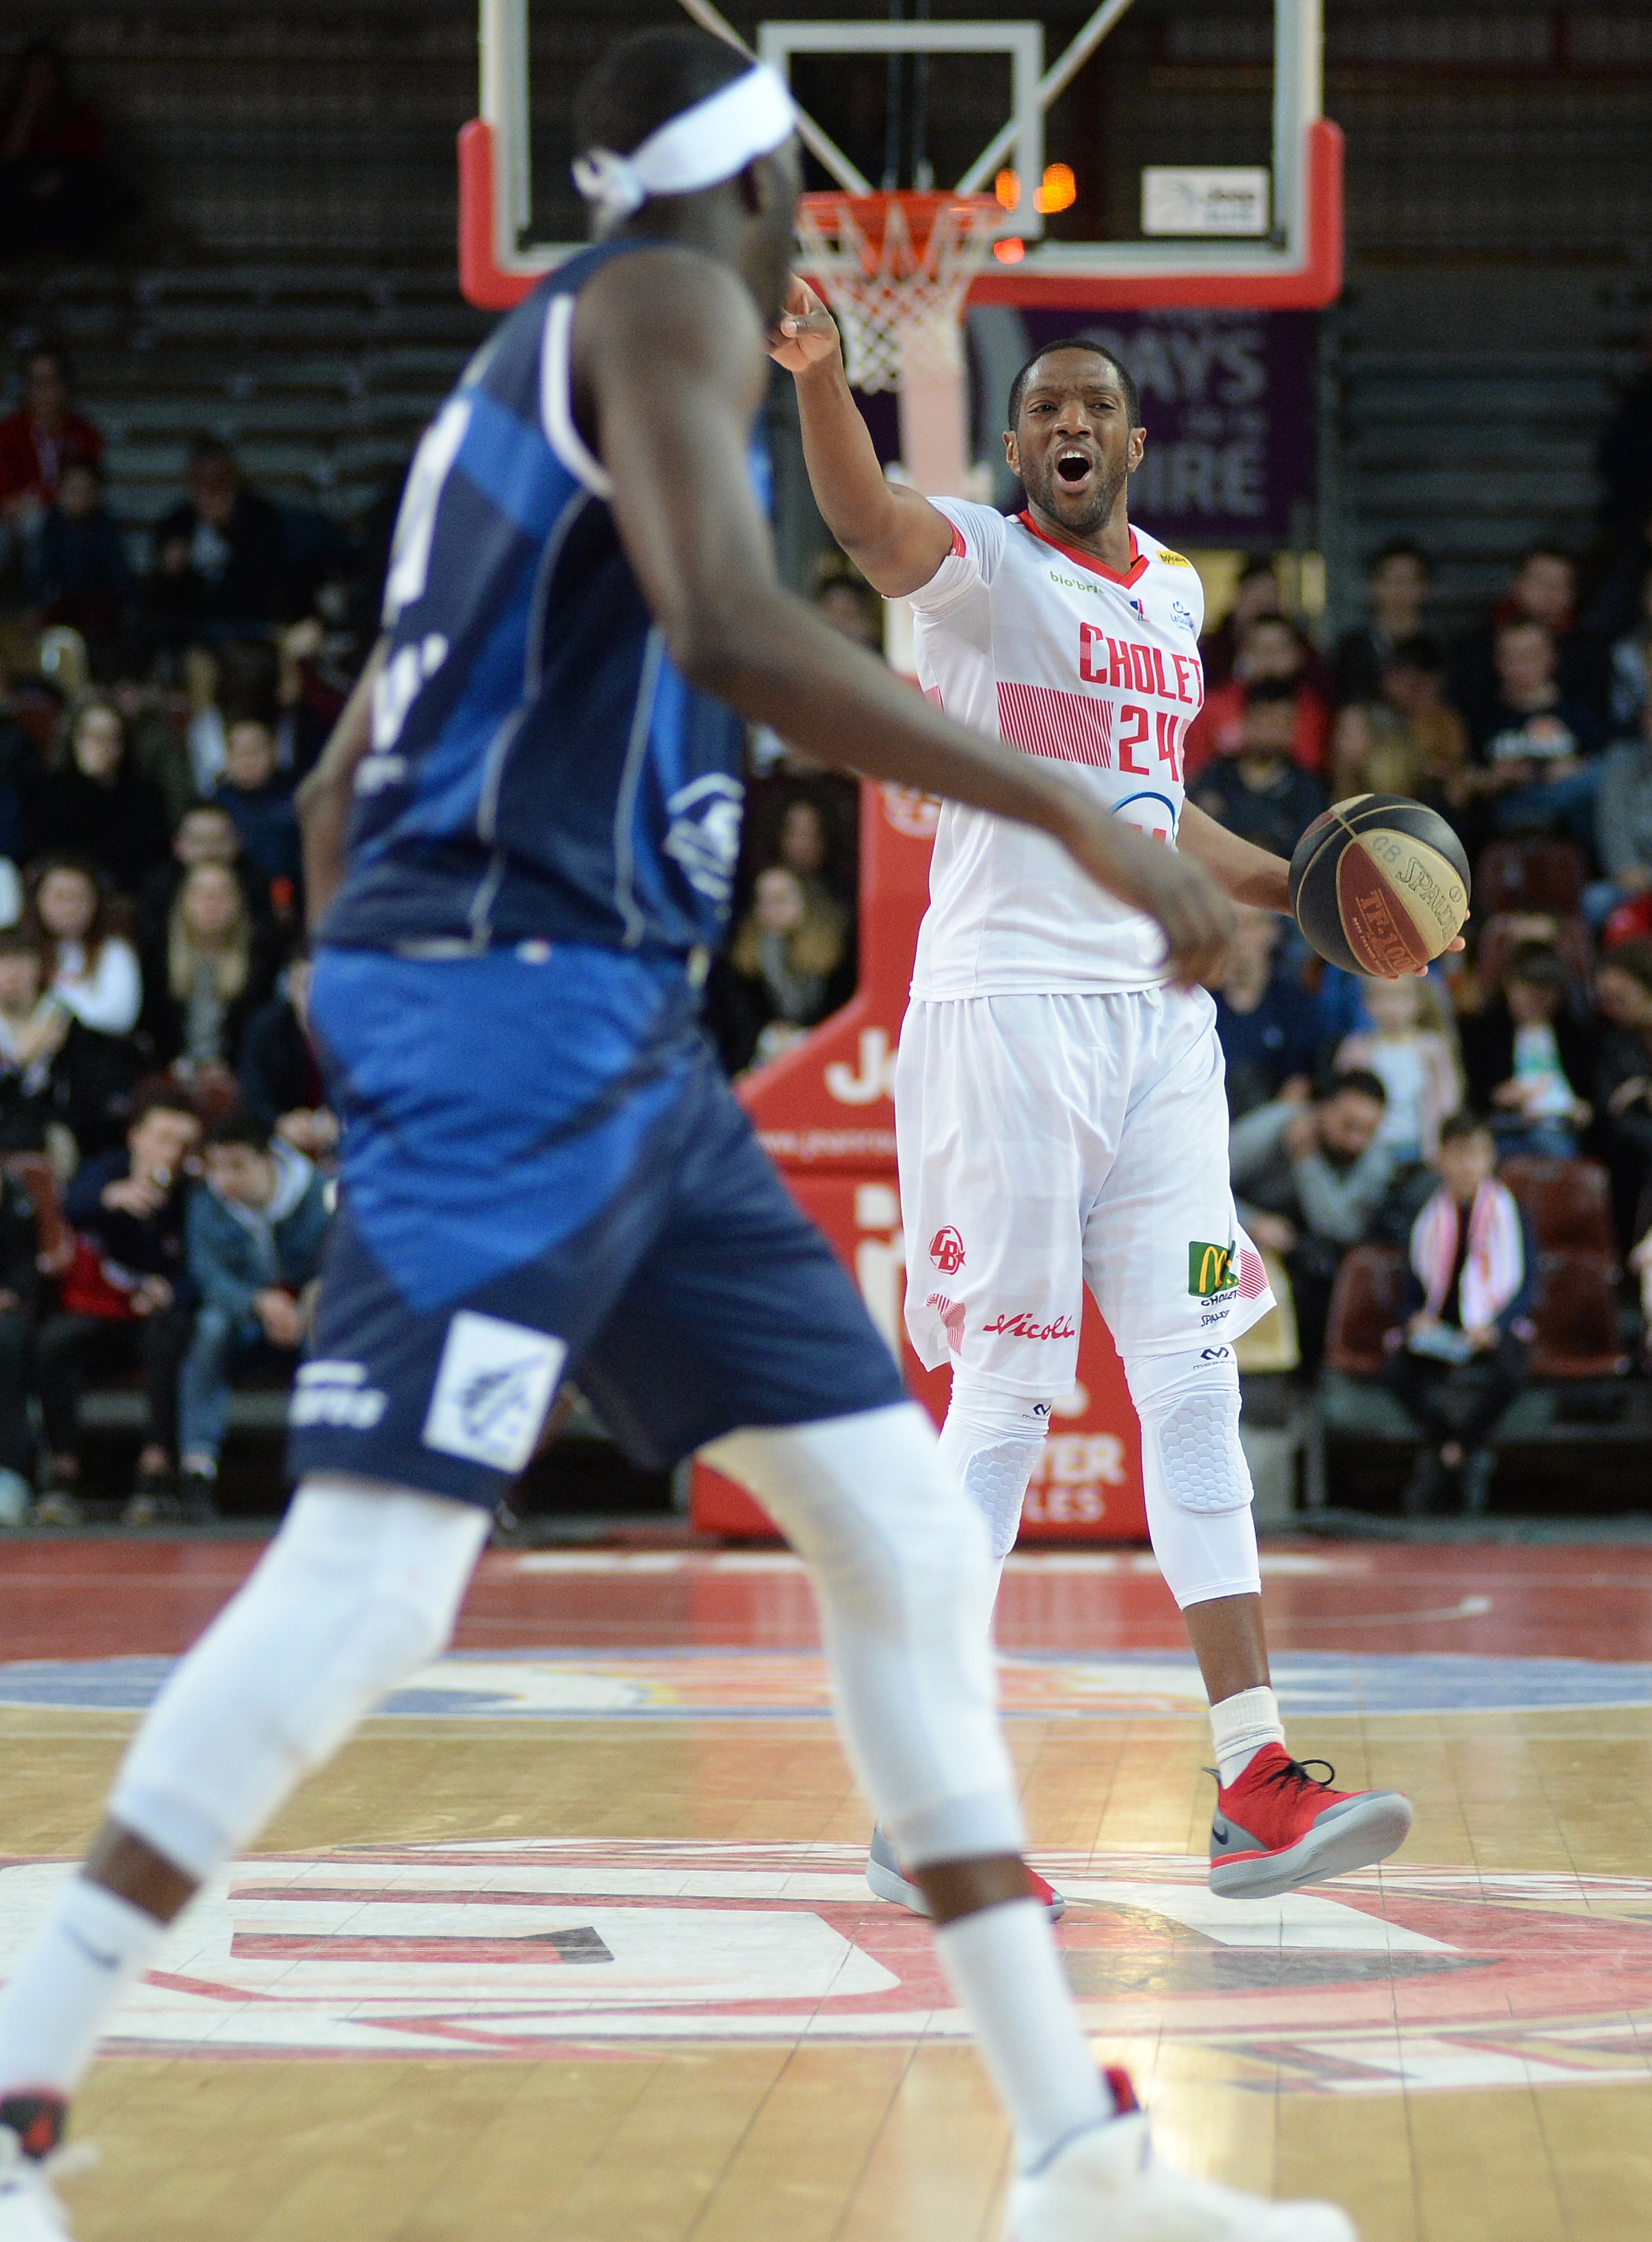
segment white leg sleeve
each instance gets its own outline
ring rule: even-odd
[[[997,1386],[990,1376],[955,1365],[949,1409],[940,1438],[941,1460],[969,1495],[985,1521],[991,1556],[1000,1563],[1015,1544],[1027,1487],[1049,1428],[1051,1404]]]
[[[1233,1595],[1260,1593],[1250,1473],[1239,1436],[1239,1393],[1237,1366],[1230,1347],[1218,1346],[1125,1361],[1126,1376],[1141,1424],[1144,1482],[1150,1536],[1164,1577],[1179,1607]]]
[[[990,1574],[986,1538],[977,1514],[941,1466],[935,1433],[917,1404],[906,1403],[850,1417],[776,1430],[740,1430],[706,1448],[706,1460],[752,1489],[812,1569],[849,1755],[903,1862],[912,1866],[1021,1850],[1024,1836],[1012,1770],[997,1714],[993,1667],[979,1621]]]
[[[111,1800],[111,1815],[180,1869],[200,1880],[252,1841],[307,1773],[327,1760],[379,1698],[444,1648],[490,1521],[480,1507],[342,1476],[312,1475],[304,1482],[279,1534],[252,1576],[172,1675],[130,1749]]]

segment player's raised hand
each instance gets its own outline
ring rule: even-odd
[[[800,277],[792,276],[780,319],[765,338],[770,357],[785,370],[797,374],[839,352],[842,348],[836,324],[823,303]]]

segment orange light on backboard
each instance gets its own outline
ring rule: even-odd
[[[993,255],[997,261],[1005,264],[1015,264],[1023,260],[1026,253],[1024,242],[1020,238],[1008,238],[997,241],[993,245]]]
[[[994,182],[995,196],[1001,207],[1009,211],[1014,211],[1019,205],[1021,196],[1021,185],[1018,175],[1014,170],[1007,167],[997,172]]]
[[[1047,166],[1043,174],[1042,183],[1035,199],[1035,207],[1042,214],[1053,214],[1070,209],[1077,200],[1077,182],[1072,168],[1063,163],[1055,163]]]

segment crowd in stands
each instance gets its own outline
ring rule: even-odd
[[[74,405],[66,357],[43,343],[25,357],[17,406],[0,426],[0,1522],[77,1523],[86,1502],[81,1397],[111,1379],[141,1385],[145,1423],[124,1514],[131,1523],[213,1516],[231,1381],[246,1375],[285,1383],[302,1346],[327,1215],[338,1131],[306,1030],[302,869],[293,795],[339,710],[367,636],[347,627],[322,540],[302,535],[243,477],[229,448],[205,437],[194,447],[186,490],[153,530],[141,568],[104,500],[101,433]]]
[[[44,339],[26,351],[0,449],[0,1520],[75,1521],[84,1508],[80,1396],[110,1375],[143,1384],[147,1419],[127,1516],[212,1515],[232,1379],[287,1372],[302,1342],[339,1133],[306,1029],[302,869],[293,796],[341,708],[372,634],[390,505],[361,540],[290,516],[247,481],[230,446],[204,434],[172,507],[136,540],[107,504],[102,433],[76,402],[69,359]],[[1467,952],[1401,985],[1364,981],[1322,963],[1286,921],[1246,911],[1216,1000],[1232,1118],[1232,1176],[1243,1219],[1288,1306],[1291,1356],[1308,1379],[1339,1356],[1337,1287],[1354,1253],[1385,1251],[1403,1266],[1380,1372],[1422,1440],[1414,1500],[1484,1501],[1495,1417],[1542,1351],[1543,1262],[1557,1242],[1532,1230],[1529,1178],[1542,1164],[1596,1163],[1627,1355],[1652,1287],[1652,375],[1605,435],[1602,535],[1587,561],[1549,544],[1526,552],[1495,602],[1467,629],[1443,627],[1425,550],[1401,540],[1370,560],[1360,624],[1323,644],[1287,608],[1275,562],[1253,556],[1203,647],[1208,695],[1184,743],[1188,795],[1222,824],[1286,856],[1328,802],[1365,790],[1418,796],[1454,825],[1476,871]],[[709,968],[705,1017],[732,1076],[774,1059],[847,999],[855,988],[859,789],[761,731],[752,741],[746,822],[728,943]],[[117,217],[97,123],[48,48],[25,54],[0,114],[0,225],[69,246]],[[822,619],[874,652],[883,647],[883,605],[836,554],[814,586]]]
[[[1286,856],[1327,803],[1362,791],[1414,795],[1454,828],[1475,873],[1466,951],[1400,984],[1361,979],[1322,963],[1285,921],[1248,911],[1216,997],[1232,1117],[1232,1175],[1242,1218],[1286,1297],[1302,1373],[1317,1374],[1335,1323],[1339,1272],[1353,1248],[1402,1269],[1378,1373],[1419,1434],[1408,1506],[1484,1507],[1494,1465],[1490,1434],[1548,1344],[1539,1327],[1563,1286],[1552,1264],[1575,1247],[1564,1232],[1536,1238],[1528,1205],[1560,1169],[1599,1178],[1608,1231],[1586,1242],[1611,1291],[1625,1365],[1633,1355],[1639,1302],[1617,1275],[1627,1265],[1652,1299],[1652,529],[1643,513],[1614,533],[1608,528],[1591,576],[1569,552],[1539,545],[1523,554],[1490,612],[1452,634],[1439,628],[1427,554],[1411,541],[1388,546],[1369,565],[1365,618],[1321,654],[1284,610],[1278,571],[1265,559],[1246,565],[1230,613],[1204,642],[1210,695],[1186,741],[1189,795],[1222,824]]]

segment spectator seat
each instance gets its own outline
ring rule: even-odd
[[[1527,1214],[1540,1252],[1584,1251],[1616,1259],[1609,1178],[1606,1170],[1594,1160],[1555,1158],[1521,1154],[1504,1160],[1499,1174]]]
[[[1594,949],[1587,922],[1579,915],[1551,916],[1551,930],[1534,936],[1525,914],[1510,912],[1494,915],[1482,925],[1475,955],[1478,978],[1488,999],[1501,989],[1505,973],[1516,950],[1529,940],[1544,939],[1557,951],[1581,987],[1587,990],[1593,984]]]
[[[1582,853],[1573,842],[1558,839],[1507,839],[1494,842],[1482,850],[1474,869],[1474,900],[1478,909],[1488,914],[1508,911],[1546,910],[1564,916],[1576,912],[1588,872]]]
[[[1384,1367],[1384,1336],[1400,1323],[1404,1292],[1405,1259],[1400,1248],[1380,1245],[1360,1245],[1348,1250],[1338,1270],[1328,1312],[1325,1359],[1330,1369],[1358,1376],[1377,1376]]]
[[[23,1151],[4,1155],[3,1167],[29,1191],[36,1209],[37,1263],[43,1274],[55,1278],[63,1275],[74,1258],[75,1236],[64,1214],[56,1174],[50,1158],[43,1152]]]
[[[1617,1295],[1618,1269],[1614,1255],[1584,1250],[1547,1252],[1540,1255],[1539,1289],[1532,1319],[1536,1330],[1529,1361],[1532,1379],[1566,1381],[1616,1377],[1624,1374],[1629,1366],[1621,1332]]]

